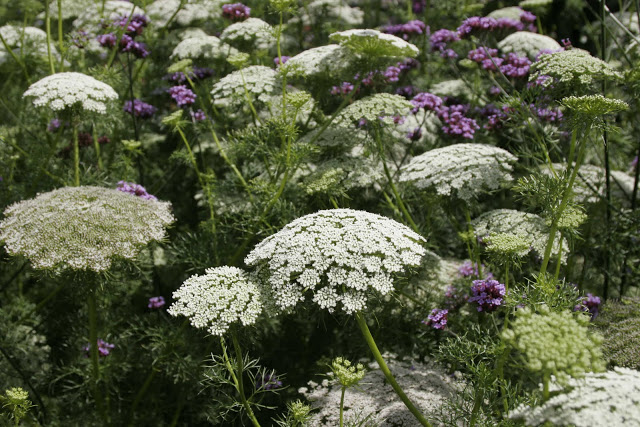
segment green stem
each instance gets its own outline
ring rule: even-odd
[[[343,427],[344,423],[343,419],[344,405],[344,400],[346,388],[345,386],[342,386],[341,393],[340,405],[339,420],[339,427]]]
[[[47,51],[48,59],[50,67],[51,74],[55,74],[55,69],[53,61],[53,58],[51,50],[51,31],[49,11],[49,1],[45,0],[45,25],[46,33]]]
[[[18,65],[19,65],[23,72],[28,83],[31,84],[31,81],[30,76],[27,69],[25,65],[20,58],[18,58],[14,51],[10,48],[1,33],[0,34],[0,41],[2,44],[4,48],[11,56]]]
[[[100,145],[99,144],[96,129],[94,124],[93,129],[93,140],[94,148],[96,152],[97,161],[99,170],[103,170],[104,166],[102,161]]]
[[[77,124],[75,123],[75,119],[72,119],[73,123],[72,125],[73,129],[74,159],[74,184],[76,187],[80,185],[80,179],[79,156],[79,148],[78,133]]]
[[[480,387],[477,387],[475,393],[474,403],[469,424],[471,427],[475,426],[480,408],[482,403],[484,399],[484,389]]]
[[[546,371],[543,375],[543,402],[544,402],[548,401],[550,394],[549,390],[550,378],[550,374]]]
[[[431,427],[431,425],[417,407],[412,403],[394,378],[383,358],[368,327],[364,318],[359,311],[355,316],[363,336],[369,347],[375,359],[390,385],[405,405],[414,416],[418,420],[422,426]]]
[[[97,316],[96,301],[95,290],[90,290],[88,297],[89,332],[89,338],[90,356],[92,368],[93,382],[92,386],[93,390],[94,398],[101,419],[107,421],[107,414],[105,414],[103,397],[101,392],[99,383],[100,379],[100,372],[98,356]]]
[[[239,393],[241,401],[254,427],[261,427],[255,416],[247,399],[244,391],[243,376],[243,369],[244,371],[243,360],[244,362],[243,356],[235,331],[231,331],[232,340],[236,356],[237,376],[238,393]]]
[[[475,232],[471,220],[470,212],[467,206],[465,204],[465,218],[467,223],[469,238],[473,244],[473,252],[474,256],[471,260],[476,263],[478,274],[478,279],[482,279],[483,275],[482,274],[482,266],[480,256],[479,249],[475,235]]]
[[[558,253],[557,260],[556,271],[555,269],[554,279],[557,280],[559,276],[562,261],[563,243],[562,232],[560,232],[560,236]]]
[[[62,8],[62,0],[57,0],[58,16],[58,39],[60,59],[60,67],[61,71],[64,71],[64,59],[63,54],[64,50],[63,39],[64,41],[63,31]]]
[[[128,424],[130,427],[134,426],[134,418],[137,407],[149,388],[153,379],[158,371],[152,367],[151,371],[145,380],[141,388],[138,392],[132,404],[130,416],[130,420]]]

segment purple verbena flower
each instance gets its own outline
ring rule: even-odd
[[[491,279],[487,280],[474,280],[471,289],[473,295],[469,298],[469,302],[478,304],[477,311],[481,311],[490,312],[495,310],[502,304],[506,291],[505,286],[496,280]]]
[[[438,51],[442,52],[447,48],[447,44],[453,42],[461,40],[458,33],[447,29],[441,29],[434,32],[430,37],[431,51]]]
[[[418,141],[422,138],[423,132],[422,134],[422,129],[419,127],[417,127],[412,130],[408,131],[406,137],[411,141]]]
[[[443,100],[436,95],[426,92],[421,92],[414,96],[410,101],[415,107],[412,111],[414,114],[421,108],[431,111],[435,111],[439,109],[443,104]]]
[[[258,382],[256,385],[258,390],[272,390],[276,389],[281,388],[283,384],[281,380],[274,374],[265,374],[260,378],[259,377]]]
[[[467,260],[458,268],[458,274],[462,277],[478,277],[479,275],[477,264]],[[482,268],[485,279],[492,279],[493,275],[491,272],[487,271],[484,264],[481,264],[481,268]]]
[[[275,57],[273,60],[275,65],[277,66],[281,65],[280,59],[281,61],[282,59],[282,64],[285,64],[290,58],[290,56],[287,56],[283,55],[280,57]]]
[[[385,70],[384,74],[383,74],[387,82],[396,82],[399,80],[399,76],[401,72],[401,69],[395,66],[390,66]]]
[[[424,34],[427,28],[423,21],[417,20],[413,20],[403,24],[391,25],[386,26],[382,28],[383,32],[397,36],[402,38],[407,41],[411,35],[420,35]]]
[[[116,190],[134,195],[142,198],[146,200],[158,200],[155,196],[148,193],[144,187],[138,184],[128,182],[124,181],[119,181]]]
[[[574,307],[574,311],[579,311],[590,312],[592,320],[596,318],[599,313],[599,309],[601,304],[601,300],[598,296],[594,296],[592,293],[588,293],[579,304]]]
[[[445,124],[441,129],[447,134],[453,136],[460,136],[467,139],[473,139],[475,131],[479,129],[477,122],[473,119],[466,117],[459,107],[463,107],[460,105],[456,105],[452,106],[438,108],[438,116]]]
[[[157,111],[156,107],[146,103],[139,99],[135,99],[132,101],[128,100],[124,103],[123,110],[128,113],[133,115],[138,118],[146,119],[152,117],[155,113]]]
[[[226,4],[222,6],[222,11],[223,17],[227,18],[233,22],[243,21],[249,18],[251,9],[245,5],[241,3],[235,3],[231,4]]]
[[[186,105],[190,105],[194,103],[197,96],[194,92],[189,89],[184,85],[180,85],[171,87],[168,91],[179,107],[185,106]]]
[[[199,109],[198,110],[194,112],[192,110],[190,113],[191,116],[194,121],[202,121],[206,119],[206,115],[203,110]]]
[[[103,47],[112,48],[116,45],[117,39],[116,35],[113,33],[109,33],[97,36],[97,40],[99,44]]]
[[[99,356],[104,357],[108,356],[109,355],[111,350],[115,349],[115,345],[113,344],[108,343],[101,339],[98,339],[97,342],[98,348],[98,352]],[[91,348],[91,344],[88,344],[83,347],[83,349],[86,353],[85,357],[89,357]]]
[[[50,132],[54,132],[58,130],[62,125],[62,124],[61,120],[55,118],[51,120],[47,127],[47,131]]]
[[[349,82],[343,82],[340,87],[336,86],[332,86],[331,94],[336,95],[340,94],[345,95],[349,94],[354,88],[353,84]]]
[[[163,296],[155,296],[157,297],[153,297],[149,298],[148,305],[147,307],[151,309],[157,309],[162,308],[165,304],[165,300]]]
[[[529,73],[531,62],[526,56],[521,57],[514,53],[510,53],[504,58],[505,62],[500,66],[500,70],[505,76],[515,78],[519,78],[526,77]]]
[[[412,9],[414,13],[418,14],[423,13],[426,8],[426,0],[412,0]]]
[[[444,329],[447,323],[447,319],[448,311],[447,309],[442,309],[434,308],[428,316],[428,321],[421,321],[428,326],[430,326],[435,329],[440,329],[440,330]]]

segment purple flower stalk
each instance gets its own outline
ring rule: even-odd
[[[477,263],[473,263],[467,259],[458,269],[458,274],[462,277],[479,277],[478,267],[477,269]],[[482,268],[485,279],[493,279],[493,274],[487,271],[484,264],[481,264],[481,268]]]
[[[55,118],[51,120],[47,127],[47,131],[50,132],[54,132],[58,130],[62,125],[62,123],[59,119]]]
[[[438,110],[438,116],[445,124],[441,129],[447,134],[453,136],[460,136],[467,139],[473,139],[475,131],[480,128],[479,127],[475,120],[470,118],[466,117],[459,107],[463,107],[460,104],[448,107],[443,107]]]
[[[579,311],[590,312],[592,320],[596,318],[599,313],[599,309],[601,304],[601,300],[598,296],[594,296],[592,293],[587,293],[586,297],[582,300],[580,304],[579,304],[574,307],[574,311]]]
[[[431,111],[436,111],[442,106],[443,102],[441,98],[436,95],[426,92],[421,92],[414,96],[410,102],[416,107],[411,111],[415,114],[420,108]]]
[[[458,33],[447,29],[441,29],[434,32],[430,37],[431,50],[435,52],[436,51],[443,51],[447,48],[447,44],[450,43],[455,42],[460,40]]]
[[[168,91],[176,102],[179,108],[186,105],[190,105],[194,103],[197,96],[194,92],[189,89],[184,85],[180,85],[170,88]]]
[[[482,312],[480,311],[490,312],[495,310],[502,304],[506,291],[505,286],[496,280],[490,279],[486,280],[474,280],[471,288],[472,294],[468,301],[472,303],[478,303],[477,311]]]
[[[223,17],[227,18],[233,22],[243,21],[250,17],[250,8],[241,3],[235,3],[233,4],[226,4],[222,6],[222,11]]]
[[[431,326],[432,328],[441,330],[445,328],[447,321],[448,309],[439,309],[437,308],[432,310],[428,317],[428,321],[421,321],[428,326]]]
[[[149,298],[148,305],[147,307],[151,309],[157,309],[161,308],[165,305],[165,301],[164,297],[160,296],[155,296],[157,297],[153,297]]]
[[[336,95],[340,94],[342,95],[346,95],[350,93],[354,88],[353,84],[349,82],[343,82],[340,87],[336,86],[333,86],[331,90],[331,94]]]
[[[119,181],[116,190],[134,195],[135,196],[140,197],[146,200],[158,200],[154,195],[149,194],[143,186],[133,183],[123,181]]]
[[[420,127],[417,127],[412,130],[408,132],[407,133],[406,137],[411,141],[416,142],[414,141],[418,141],[422,138],[423,134],[422,131]]]
[[[399,76],[402,70],[399,68],[395,66],[390,66],[385,70],[384,74],[383,74],[387,82],[396,82],[399,80]]]
[[[422,21],[418,20],[413,20],[403,24],[394,25],[390,25],[383,27],[382,31],[386,33],[394,35],[402,38],[407,41],[411,35],[421,35],[425,33],[427,29],[426,25]]]
[[[149,118],[153,116],[157,110],[156,107],[146,103],[139,99],[134,99],[133,101],[129,100],[124,103],[123,110],[128,113],[133,115],[138,118],[145,119]]]
[[[111,350],[115,349],[115,345],[113,344],[108,343],[101,339],[97,339],[98,350],[99,356],[104,357],[108,356],[109,355]],[[90,352],[91,348],[91,344],[88,344],[83,347],[83,349],[86,353],[86,357],[89,357]]]
[[[203,110],[199,109],[198,110],[194,112],[192,110],[190,113],[191,116],[194,121],[202,121],[206,119],[206,115]]]
[[[509,53],[504,59],[505,61],[501,67],[500,65],[500,70],[505,76],[515,78],[519,78],[526,77],[529,73],[531,62],[526,56],[520,57],[514,53]]]
[[[281,65],[280,59],[281,61],[282,59],[282,64],[285,64],[290,58],[290,56],[287,56],[283,55],[280,57],[275,57],[273,60],[275,65],[277,66]]]

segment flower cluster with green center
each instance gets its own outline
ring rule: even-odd
[[[335,209],[321,211],[298,218],[261,242],[247,256],[244,263],[256,268],[258,276],[266,282],[271,290],[276,306],[282,310],[290,309],[305,299],[306,292],[313,293],[313,303],[332,312],[340,303],[344,312],[349,314],[365,309],[369,295],[374,292],[385,295],[394,290],[393,275],[404,272],[407,268],[419,266],[425,251],[421,244],[425,239],[407,227],[391,219],[369,212],[347,209]]]
[[[540,305],[538,314],[527,307],[516,312],[516,318],[509,328],[502,332],[502,340],[518,352],[528,370],[544,375],[554,374],[561,380],[566,380],[567,376],[578,378],[589,372],[603,371],[605,367],[600,346],[602,340],[599,335],[588,333],[589,316],[579,313],[573,313],[569,311],[553,312],[545,305]]]
[[[174,316],[183,315],[189,318],[192,325],[198,328],[204,328],[213,335],[222,336],[233,323],[239,322],[244,326],[253,325],[263,310],[263,300],[261,290],[257,282],[246,272],[236,267],[223,266],[206,270],[204,275],[195,275],[186,280],[179,289],[173,293],[174,302],[167,312]]]
[[[418,55],[419,49],[414,45],[398,37],[375,30],[371,29],[354,29],[345,31],[333,33],[328,37],[332,41],[337,42],[359,54],[369,57],[414,57]]]

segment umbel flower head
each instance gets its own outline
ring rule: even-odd
[[[617,113],[628,109],[629,105],[625,102],[619,99],[607,98],[599,94],[595,95],[571,96],[563,98],[560,102],[563,106],[570,110],[578,116],[582,117],[587,116],[594,117]]]
[[[594,57],[587,51],[580,49],[572,48],[572,49],[541,55],[538,61],[533,63],[531,67],[531,72],[530,81],[535,82],[540,76],[547,75],[554,78],[545,80],[544,85],[549,85],[555,82],[565,85],[580,85],[578,86],[590,85],[594,80],[609,79],[614,80],[622,78],[621,74],[616,71],[607,63],[598,58]]]
[[[414,106],[400,95],[385,93],[378,93],[354,102],[342,110],[336,118],[335,125],[339,125],[348,126],[363,120],[367,122],[375,123],[383,116],[402,116],[407,115]]]
[[[312,48],[304,51],[290,58],[282,69],[297,75],[305,77],[314,77],[321,74],[328,73],[337,74],[349,68],[353,60],[353,54],[346,48],[336,44],[329,44],[329,45]]]
[[[365,367],[360,363],[354,365],[348,360],[341,357],[337,357],[332,361],[331,366],[332,371],[341,385],[346,388],[356,385],[363,379],[366,373]]]
[[[503,341],[518,351],[527,369],[540,374],[553,374],[565,381],[568,375],[575,378],[583,376],[587,372],[603,371],[605,367],[600,346],[602,340],[599,335],[588,334],[589,316],[581,313],[573,313],[567,310],[560,312],[553,312],[545,305],[540,305],[538,314],[527,307],[516,312],[516,318],[509,329],[504,330],[502,334]]]
[[[229,56],[237,54],[238,50],[231,46],[223,42],[218,38],[214,36],[204,35],[198,35],[200,36],[186,38],[179,43],[174,49],[171,55],[171,59],[184,59],[188,58],[193,59],[223,59]]]
[[[186,280],[179,289],[173,293],[174,302],[167,312],[174,316],[183,315],[189,318],[192,325],[198,328],[205,328],[213,335],[221,336],[228,330],[232,323],[239,322],[245,326],[254,324],[263,309],[263,302],[259,286],[247,272],[235,267],[224,266],[215,268],[208,268],[205,275],[195,275]]]
[[[611,371],[600,373],[589,373],[580,379],[570,379],[564,388],[552,382],[550,389],[555,390],[561,390],[565,392],[555,395],[540,406],[536,407],[520,406],[508,416],[512,419],[522,419],[527,426],[550,425],[569,425],[578,427],[635,426],[640,425],[640,372],[626,368],[616,367]]]
[[[518,31],[506,37],[498,43],[498,47],[504,54],[511,53],[516,53],[517,55],[526,56],[533,61],[542,51],[547,53],[561,50],[562,48],[558,42],[552,38],[547,36],[527,31]]]
[[[337,42],[357,53],[369,57],[414,57],[418,55],[419,49],[414,45],[398,37],[375,30],[371,29],[354,29],[345,31],[333,33],[328,38],[332,41]]]
[[[248,255],[245,260],[246,265],[257,267],[257,273],[270,287],[276,306],[283,310],[294,307],[297,303],[304,300],[307,292],[313,293],[313,301],[320,307],[333,311],[340,303],[345,313],[353,313],[365,308],[368,296],[373,290],[385,295],[393,290],[393,274],[404,272],[407,267],[418,266],[426,250],[420,245],[424,238],[398,222],[376,214],[350,209],[336,209],[321,211],[298,218],[273,235],[260,242]]]
[[[506,150],[484,144],[462,143],[431,150],[413,158],[410,162],[401,168],[400,182],[411,182],[419,189],[434,188],[438,195],[450,196],[454,193],[460,199],[469,200],[485,189],[497,189],[504,183],[512,180],[510,173],[517,158]]]
[[[74,72],[63,72],[50,75],[32,84],[22,96],[27,97],[35,97],[33,104],[38,107],[46,106],[55,111],[65,110],[76,106],[86,111],[104,114],[106,110],[106,101],[118,99],[118,95],[112,87],[85,74]]]
[[[271,96],[278,92],[281,85],[276,71],[266,66],[256,65],[232,72],[219,80],[213,87],[211,91],[214,100],[214,104],[219,107],[231,107],[237,105],[246,103],[246,93],[263,103],[266,103],[271,100]]]
[[[20,255],[29,259],[35,269],[61,269],[104,271],[108,269],[115,258],[133,259],[148,242],[162,240],[166,234],[164,229],[174,221],[170,203],[148,200],[116,190],[90,186],[66,187],[41,194],[35,198],[13,204],[4,211],[5,218],[0,224],[0,240],[10,255]]]
[[[223,30],[220,36],[221,40],[242,50],[250,49],[259,50],[268,49],[273,46],[276,40],[273,34],[274,30],[268,23],[258,18],[249,18],[244,21],[234,23]]]
[[[35,27],[21,27],[10,25],[0,26],[0,33],[9,48],[13,49],[18,57],[31,57],[44,59],[48,57],[47,42],[47,37],[44,31]],[[0,64],[12,59],[9,52],[7,52],[4,45],[0,45]],[[59,54],[54,46],[50,44],[51,53],[54,58],[59,59]]]

